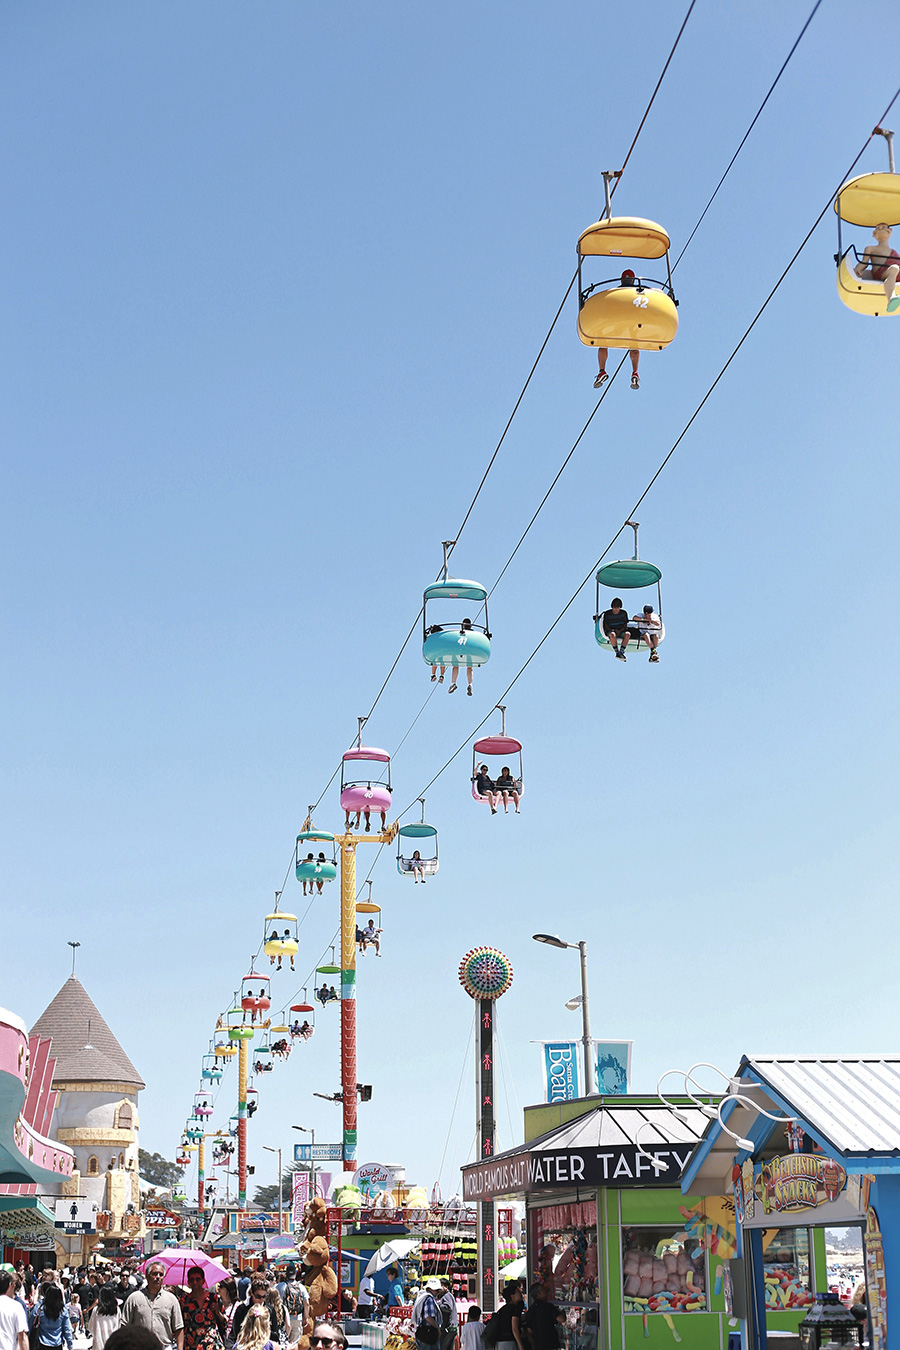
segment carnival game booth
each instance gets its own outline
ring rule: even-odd
[[[685,1172],[681,1186],[695,1195],[727,1193],[737,1216],[737,1251],[728,1265],[743,1350],[771,1345],[771,1330],[790,1324],[809,1345],[818,1344],[809,1334],[831,1317],[844,1319],[844,1327],[825,1328],[832,1344],[856,1344],[860,1334],[876,1350],[886,1350],[889,1305],[900,1326],[900,1057],[744,1057],[731,1081],[716,1120],[709,1121],[702,1141]],[[868,1316],[857,1334],[842,1311],[813,1297],[827,1288],[824,1256],[824,1227],[855,1226],[863,1230]],[[813,1313],[808,1328],[800,1326]]]
[[[526,1205],[527,1275],[529,1286],[540,1280],[547,1288],[547,1297],[565,1312],[564,1350],[652,1350],[680,1343],[688,1350],[723,1350],[729,1333],[721,1269],[725,1253],[734,1254],[736,1236],[726,1200],[682,1194],[681,1179],[709,1121],[702,1108],[717,1099],[676,1098],[677,1117],[654,1097],[632,1095],[575,1100],[525,1109],[525,1144],[463,1169],[463,1203],[472,1204],[487,1199],[524,1199]]]

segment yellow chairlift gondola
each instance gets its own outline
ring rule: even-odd
[[[287,1060],[291,1054],[292,1044],[291,1028],[287,1019],[287,1011],[283,1010],[279,1018],[270,1023],[269,1032],[269,1042],[272,1053],[283,1060]]]
[[[366,925],[361,928],[357,921],[356,930],[356,943],[361,954],[365,954],[369,945],[374,946],[376,954],[380,956],[380,944],[382,929],[373,915],[380,915],[381,907],[372,901],[372,880],[367,880],[366,884],[369,888],[367,899],[356,904],[356,912],[371,915]]]
[[[884,137],[888,144],[889,172],[863,174],[851,179],[840,188],[835,199],[834,208],[837,216],[838,252],[834,255],[837,266],[837,289],[841,301],[854,312],[874,317],[900,313],[900,296],[893,293],[900,271],[900,255],[889,246],[892,228],[900,222],[900,176],[894,169],[893,132],[877,126],[873,133]],[[852,244],[844,250],[841,228],[842,223],[871,228],[876,240],[861,253]]]
[[[289,957],[291,970],[295,970],[295,957],[299,949],[298,934],[298,923],[296,915],[279,910],[278,905],[281,893],[276,891],[276,903],[274,911],[266,916],[263,937],[263,951],[269,956],[271,966],[277,961],[277,970],[281,970],[283,957]]]
[[[637,217],[611,216],[610,181],[616,174],[603,173],[607,209],[603,217],[583,231],[578,241],[578,336],[584,344],[602,349],[661,350],[673,340],[678,328],[677,302],[673,291],[668,253],[670,241],[665,229],[653,221]],[[666,281],[636,275],[630,268],[585,287],[582,278],[582,263],[588,257],[652,260],[666,258]]]

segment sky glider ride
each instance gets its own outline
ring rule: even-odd
[[[838,252],[834,255],[837,266],[837,288],[840,299],[850,310],[872,317],[900,313],[900,297],[894,294],[900,270],[900,256],[890,245],[892,227],[900,223],[900,176],[895,171],[892,131],[877,126],[873,133],[884,137],[888,145],[889,172],[863,174],[847,181],[838,191],[833,205],[837,216]],[[843,247],[841,223],[870,228],[877,242],[867,245],[861,254],[854,245]]]

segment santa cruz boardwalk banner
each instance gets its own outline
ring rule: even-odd
[[[583,1185],[620,1188],[654,1185],[672,1187],[678,1184],[695,1145],[685,1144],[651,1145],[643,1151],[633,1144],[592,1148],[531,1151],[527,1149],[463,1168],[463,1197],[466,1202]]]

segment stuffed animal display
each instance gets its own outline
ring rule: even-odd
[[[358,1219],[362,1203],[362,1195],[359,1187],[352,1184],[346,1184],[336,1188],[333,1195],[333,1204],[343,1210],[345,1220]]]
[[[307,1244],[306,1263],[309,1273],[305,1281],[309,1296],[310,1320],[304,1330],[307,1338],[311,1334],[314,1323],[322,1319],[326,1316],[330,1300],[337,1294],[338,1286],[337,1276],[330,1263],[330,1255],[327,1240],[321,1236],[315,1236]]]

